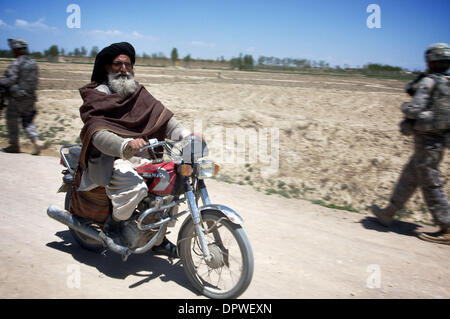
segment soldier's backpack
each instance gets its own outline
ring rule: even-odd
[[[431,95],[431,109],[434,115],[433,118],[433,126],[435,130],[439,131],[443,131],[450,130],[450,76],[446,75],[430,75],[436,82]]]

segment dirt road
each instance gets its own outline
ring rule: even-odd
[[[304,201],[263,194],[248,186],[207,181],[212,201],[230,206],[240,213],[245,221],[245,228],[253,247],[255,258],[255,271],[252,283],[242,298],[450,298],[450,246],[428,243],[416,238],[416,231],[431,230],[435,227],[397,222],[388,230],[377,225],[371,216],[329,209]],[[0,154],[0,294],[1,298],[205,298],[193,291],[179,263],[170,264],[167,258],[150,254],[131,256],[125,264],[118,255],[109,252],[104,256],[82,250],[74,241],[65,226],[47,217],[46,208],[52,204],[63,207],[64,194],[55,194],[61,180],[59,158],[43,156],[37,158],[27,154]],[[176,235],[176,227],[168,237],[173,240]],[[79,278],[79,285],[73,278]]]

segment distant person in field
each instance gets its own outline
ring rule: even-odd
[[[428,68],[427,72],[414,81],[407,85],[406,90],[412,97],[412,101],[402,104],[402,110],[406,119],[400,123],[401,132],[407,136],[412,135],[414,139],[414,153],[409,162],[404,168],[391,196],[389,205],[382,209],[375,205],[372,206],[372,211],[382,225],[388,226],[392,223],[395,213],[402,209],[417,188],[421,188],[424,199],[435,223],[441,229],[435,233],[422,233],[418,236],[423,240],[450,245],[450,219],[448,199],[442,182],[440,178],[439,166],[444,154],[445,147],[450,148],[450,78],[447,72],[450,65],[450,47],[444,43],[432,44],[426,51],[425,56]]]
[[[80,159],[80,165],[81,181],[76,193],[88,192],[99,187],[104,187],[107,195],[112,205],[112,213],[106,221],[102,231],[114,241],[118,240],[118,233],[123,222],[130,218],[140,201],[147,196],[148,189],[144,180],[134,169],[146,161],[145,157],[151,157],[147,150],[139,154],[139,149],[146,145],[149,138],[180,140],[189,136],[191,132],[185,128],[174,118],[173,113],[157,100],[140,84],[134,78],[135,51],[132,45],[126,42],[112,44],[100,51],[96,57],[90,84],[81,88],[80,93],[84,103],[80,108],[80,114],[84,125],[80,135],[83,146]],[[165,238],[152,250],[177,258],[176,246]],[[77,194],[71,198],[76,200]]]
[[[28,56],[28,44],[22,39],[8,39],[8,43],[16,59],[5,71],[5,75],[0,81],[0,86],[6,93],[9,98],[8,105],[6,112],[7,127],[9,136],[9,146],[2,149],[3,152],[12,153],[20,153],[18,120],[20,120],[23,128],[27,136],[31,141],[33,145],[32,155],[40,155],[39,134],[33,122],[36,113],[35,102],[37,99],[35,92],[38,86],[38,67],[36,62]]]

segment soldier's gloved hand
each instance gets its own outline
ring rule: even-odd
[[[413,132],[414,120],[408,119],[404,119],[406,120],[401,121],[399,125],[401,134],[408,136],[412,135]]]
[[[20,89],[19,85],[15,84],[16,85],[12,85],[9,89],[9,91],[12,97],[17,98],[19,98],[27,96],[26,92],[24,90]]]

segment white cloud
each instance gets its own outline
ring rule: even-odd
[[[101,30],[93,30],[88,32],[89,33],[93,35],[100,36],[112,37],[115,36],[122,36],[123,34],[123,32],[116,30],[109,30],[105,31]]]
[[[11,30],[14,28],[2,20],[0,18],[0,29],[7,30]]]
[[[156,38],[148,35],[144,35],[136,31],[132,31],[131,33],[124,32],[119,30],[90,30],[92,31],[87,31],[86,34],[89,35],[96,37],[103,38],[115,38],[119,37],[124,39],[135,40],[140,39],[152,41],[156,41],[158,39]]]
[[[131,37],[132,36],[136,38],[143,38],[147,37],[143,35],[136,31],[134,31],[131,33]]]
[[[16,19],[15,21],[14,28],[23,29],[30,31],[41,30],[56,30],[56,27],[51,27],[45,24],[44,22],[45,18],[41,18],[35,22],[29,22],[25,20],[20,19]]]
[[[2,20],[0,18],[0,27],[1,29],[12,30],[16,30],[37,31],[56,31],[57,29],[56,27],[52,27],[47,25],[44,23],[45,19],[44,18],[40,18],[40,19],[34,22],[29,22],[25,20],[21,19],[16,19],[13,25],[8,24]]]

